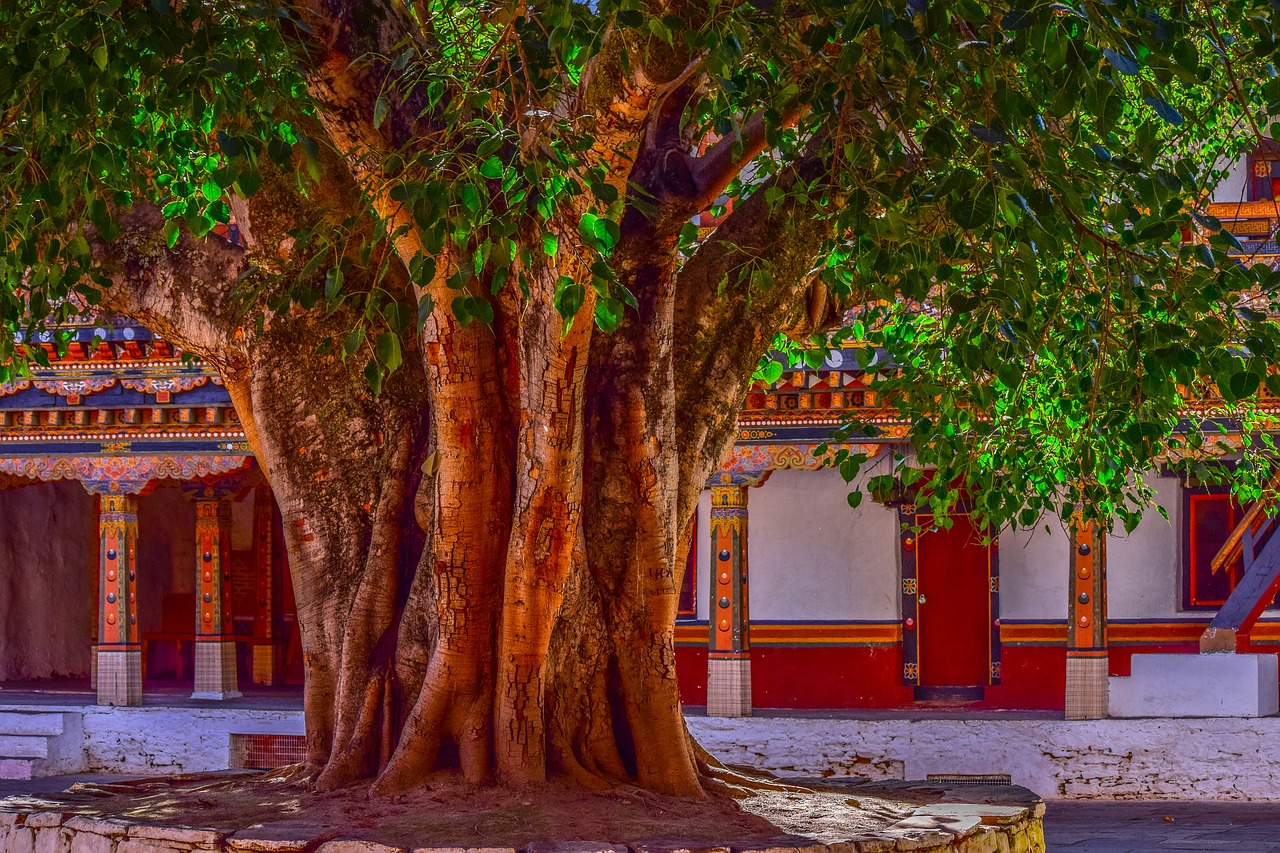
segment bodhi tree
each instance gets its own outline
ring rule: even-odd
[[[1277,277],[1227,257],[1234,241],[1198,210],[1224,163],[1264,131],[1276,91],[1274,6],[1250,0],[1211,4],[932,2],[525,0],[310,0],[277,6],[250,0],[11,0],[0,7],[0,311],[16,335],[0,342],[10,372],[46,356],[20,334],[89,311],[115,311],[139,320],[219,368],[282,510],[305,655],[308,756],[320,789],[371,779],[376,793],[400,793],[451,767],[471,781],[538,783],[557,773],[594,789],[623,782],[686,797],[726,789],[730,775],[688,737],[681,714],[672,651],[676,596],[698,495],[733,445],[738,404],[752,381],[777,377],[771,347],[856,345],[909,425],[920,459],[898,477],[929,463],[978,492],[990,521],[1028,525],[1047,512],[1109,515],[1142,497],[1134,475],[1178,440],[1179,387],[1222,387],[1239,414],[1269,376],[1277,335],[1260,308]],[[861,460],[833,450],[850,477]]]

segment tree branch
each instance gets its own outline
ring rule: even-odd
[[[691,159],[690,170],[697,192],[691,204],[695,213],[707,209],[748,163],[768,148],[766,112],[760,110],[742,124],[740,135],[723,137],[700,156]],[[797,122],[804,111],[804,107],[796,106],[782,112],[778,129],[789,127]]]
[[[819,176],[827,165],[817,156],[799,162],[795,170],[772,179],[736,207],[682,269],[677,280],[675,325],[677,437],[681,463],[680,518],[688,517],[707,479],[718,467],[735,440],[738,410],[749,386],[752,369],[767,351],[779,330],[809,333],[839,321],[834,300],[825,297],[825,286],[812,277],[812,264],[831,234],[830,220],[815,218],[803,204],[785,199],[771,211],[763,190],[775,183],[783,187]],[[753,264],[768,264],[773,278],[772,287],[751,289],[748,273]],[[729,280],[721,294],[721,281]]]

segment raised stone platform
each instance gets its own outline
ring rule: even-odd
[[[0,852],[13,853],[346,853],[887,853],[892,850],[925,853],[1033,853],[1044,851],[1042,823],[1045,804],[1028,790],[1006,786],[957,788],[922,783],[814,782],[823,788],[815,793],[762,793],[759,797],[792,799],[763,810],[744,801],[745,811],[774,818],[780,830],[772,836],[755,831],[749,841],[737,841],[731,837],[709,843],[707,833],[717,833],[714,815],[691,838],[672,834],[649,836],[632,823],[628,832],[641,835],[613,841],[512,841],[538,830],[504,825],[492,838],[463,830],[426,829],[424,844],[404,843],[414,818],[335,821],[289,815],[288,808],[271,819],[245,825],[228,825],[225,816],[200,823],[200,803],[217,803],[229,774],[211,774],[206,778],[158,779],[99,785],[76,785],[66,793],[47,797],[0,800]],[[850,806],[866,817],[856,834],[840,834],[824,801]],[[179,795],[167,798],[164,791],[184,785],[202,797],[181,807]],[[795,798],[824,798],[806,813]],[[140,809],[140,802],[167,803],[167,808]],[[696,810],[702,801],[675,801]],[[660,816],[656,824],[671,833]],[[799,831],[796,822],[812,821]],[[232,784],[247,784],[241,775]]]
[[[1109,678],[1109,711],[1111,716],[1122,718],[1187,717],[1263,717],[1276,714],[1280,707],[1277,673],[1277,656],[1273,654],[1134,654],[1132,658],[1131,676]]]

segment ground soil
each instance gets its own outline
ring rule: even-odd
[[[258,824],[289,821],[333,827],[344,837],[374,840],[399,847],[450,846],[505,846],[519,848],[531,842],[585,840],[630,844],[674,840],[692,845],[759,844],[842,841],[875,831],[909,815],[915,806],[906,802],[833,789],[805,793],[764,791],[740,801],[718,796],[697,800],[661,796],[637,789],[619,789],[600,795],[555,782],[536,789],[470,786],[457,778],[442,777],[430,787],[396,799],[371,799],[363,786],[318,795],[284,774],[227,775],[146,780],[116,784],[75,786],[67,793],[40,798],[47,809],[126,818],[132,822],[199,827],[229,832]]]

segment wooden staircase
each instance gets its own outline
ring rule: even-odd
[[[1249,633],[1262,612],[1280,590],[1280,537],[1274,535],[1280,526],[1277,507],[1269,502],[1259,501],[1245,515],[1219,551],[1211,565],[1211,572],[1224,571],[1227,566],[1242,558],[1243,574],[1226,601],[1216,614],[1200,638],[1200,653],[1234,653],[1247,651]]]

